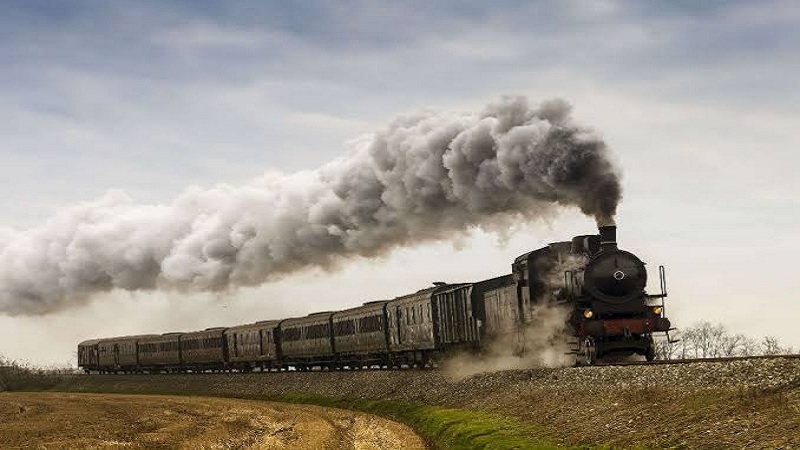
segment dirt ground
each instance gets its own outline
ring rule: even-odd
[[[425,443],[407,426],[382,418],[355,412],[313,406],[217,398],[141,395],[50,393],[0,393],[0,448],[28,448],[51,449],[79,448],[177,448],[326,449],[425,449]]]

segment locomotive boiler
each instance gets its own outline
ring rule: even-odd
[[[659,266],[659,294],[649,294],[645,291],[648,275],[644,262],[635,255],[618,247],[615,226],[600,226],[599,234],[579,236],[523,254],[514,260],[511,274],[475,282],[442,283],[391,299],[371,301],[347,310],[315,313],[304,317],[264,320],[249,324],[195,331],[87,340],[78,345],[79,366],[88,372],[113,373],[285,370],[432,367],[448,355],[458,351],[481,352],[498,343],[515,347],[518,352],[525,352],[524,335],[537,326],[536,313],[552,306],[568,310],[566,326],[573,337],[575,364],[590,365],[599,361],[637,354],[651,361],[655,356],[654,334],[670,331],[670,322],[665,316],[663,299],[667,296],[664,268]]]

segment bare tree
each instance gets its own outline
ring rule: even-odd
[[[656,342],[655,347],[656,359],[663,360],[671,360],[676,358],[680,356],[680,341],[671,341],[668,339],[661,339]]]
[[[720,352],[721,342],[722,337],[726,334],[725,328],[721,325],[713,325],[707,321],[702,321],[692,327],[689,333],[684,333],[684,338],[687,342],[692,354],[691,356],[695,358],[705,358],[718,357]]]
[[[776,355],[782,353],[782,349],[779,342],[777,338],[770,336],[765,336],[761,343],[762,353],[765,355]]]
[[[695,356],[694,354],[695,329],[690,327],[684,330],[682,334],[682,338],[679,343],[679,349],[678,353],[681,359],[687,359]]]
[[[755,339],[751,337],[746,337],[740,346],[739,356],[752,356],[760,354],[760,346],[759,342]]]
[[[718,339],[718,356],[723,357],[741,356],[741,350],[747,338],[742,334],[729,334],[725,331]]]
[[[769,335],[759,340],[740,334],[732,334],[723,324],[713,324],[707,321],[702,321],[682,330],[682,339],[676,343],[670,343],[665,340],[657,342],[656,351],[659,359],[670,359],[713,358],[739,356],[790,354],[795,352],[791,347],[782,347],[778,339]]]

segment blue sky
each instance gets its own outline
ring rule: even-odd
[[[792,298],[800,286],[793,269],[800,246],[800,182],[796,176],[800,95],[795,75],[800,67],[800,7],[794,2],[454,2],[304,2],[299,6],[281,2],[69,2],[19,1],[0,4],[0,171],[5,189],[0,205],[0,226],[27,228],[45,221],[57,208],[99,197],[110,189],[121,189],[142,203],[167,202],[190,185],[241,184],[270,169],[288,172],[316,168],[342,154],[348,141],[380,128],[396,115],[424,108],[470,110],[505,94],[523,94],[535,101],[560,96],[573,104],[577,118],[603,135],[624,167],[625,196],[620,211],[620,241],[649,261],[669,266],[673,321],[682,326],[701,319],[724,322],[735,331],[756,335],[773,334],[798,348],[800,333],[795,326],[800,310]],[[25,330],[45,342],[65,342],[46,351],[25,346],[1,350],[13,357],[28,355],[36,362],[68,361],[75,340],[95,335],[186,329],[352,305],[364,300],[406,293],[436,279],[467,279],[504,273],[517,253],[593,229],[592,222],[569,210],[551,223],[520,229],[504,247],[482,232],[457,245],[433,244],[397,252],[385,260],[356,262],[338,274],[307,273],[231,297],[179,297],[160,294],[112,294],[82,309],[43,318],[0,318],[1,335],[13,336]]]

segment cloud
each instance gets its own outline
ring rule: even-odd
[[[167,47],[172,50],[187,51],[206,50],[210,49],[223,50],[251,51],[265,48],[275,43],[284,44],[286,40],[290,39],[289,35],[272,30],[242,29],[231,27],[224,27],[217,24],[206,22],[198,22],[196,23],[183,23],[165,30],[155,31],[151,37],[155,44]]]

